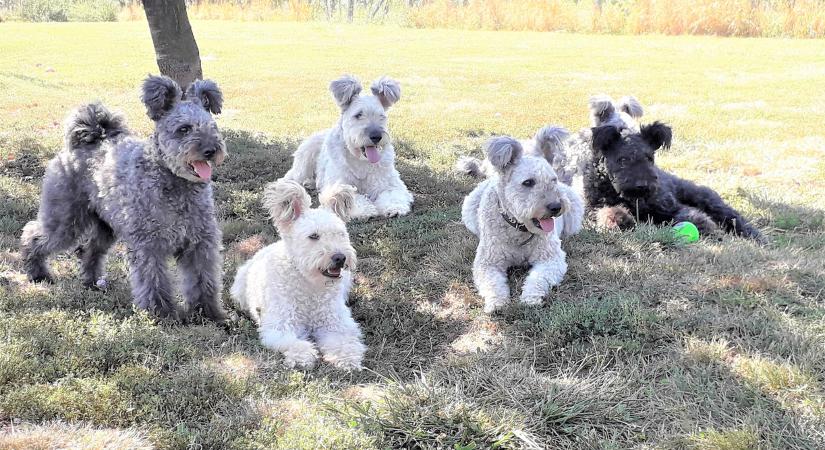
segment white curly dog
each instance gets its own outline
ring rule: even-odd
[[[294,159],[292,168],[283,177],[298,182],[308,187],[312,187],[313,179],[318,192],[337,183],[351,185],[358,189],[352,218],[361,219],[379,216],[390,217],[409,213],[414,199],[395,168],[395,152],[387,126],[387,110],[400,99],[400,86],[397,81],[384,77],[372,84],[371,89],[372,95],[360,95],[362,87],[358,80],[351,76],[345,76],[330,83],[330,90],[342,113],[338,122],[334,127],[317,133],[306,139],[293,155]]]
[[[560,237],[575,234],[581,229],[584,212],[583,199],[570,187],[560,182],[549,162],[543,157],[525,153],[521,143],[509,137],[497,137],[486,144],[486,163],[490,177],[481,183],[465,198],[462,208],[462,219],[467,228],[480,239],[472,269],[474,282],[485,303],[484,312],[491,313],[503,307],[510,299],[507,275],[507,268],[515,266],[530,265],[531,269],[523,285],[520,302],[531,305],[540,304],[551,288],[561,282],[567,270],[566,255],[561,246]],[[462,172],[480,174],[480,166],[468,171],[467,160],[458,163]]]
[[[324,359],[337,367],[345,369],[360,369],[366,349],[359,326],[353,319],[346,302],[352,283],[357,258],[344,223],[353,209],[355,188],[344,185],[333,185],[321,192],[319,208],[311,209],[311,199],[303,187],[294,181],[280,180],[268,185],[265,191],[265,206],[269,211],[281,237],[279,241],[260,250],[238,270],[231,291],[232,299],[256,321],[262,345],[284,354],[286,366],[312,367],[320,352]]]

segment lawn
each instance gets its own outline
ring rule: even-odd
[[[699,449],[822,448],[825,444],[825,170],[825,65],[822,41],[643,36],[629,37],[516,32],[478,32],[280,23],[194,22],[205,74],[222,85],[226,101],[219,120],[231,155],[216,173],[216,200],[224,236],[225,301],[236,268],[259,247],[276,239],[260,203],[262,186],[284,174],[300,139],[335,122],[338,112],[327,90],[328,81],[348,72],[369,81],[387,73],[401,82],[402,98],[390,115],[402,176],[417,198],[412,215],[350,225],[360,264],[351,304],[369,347],[363,372],[345,373],[323,365],[311,371],[286,370],[274,354],[260,346],[253,323],[240,316],[227,331],[207,322],[180,326],[159,323],[132,308],[122,245],[114,248],[108,266],[110,289],[104,293],[82,290],[74,254],[53,257],[56,285],[30,284],[22,273],[16,246],[22,226],[36,215],[43,165],[61,146],[61,122],[70,108],[96,98],[125,113],[131,128],[145,135],[152,129],[137,96],[141,79],[156,68],[147,26],[141,22],[97,24],[0,24],[0,323],[0,447],[25,448],[61,440],[88,446],[180,448],[695,448]],[[570,267],[564,282],[537,308],[514,306],[493,317],[483,314],[469,270],[477,241],[460,223],[460,203],[474,183],[449,171],[461,154],[480,154],[480,143],[495,133],[527,137],[548,122],[576,129],[587,125],[586,98],[601,91],[616,96],[634,93],[646,107],[646,121],[661,120],[674,126],[674,147],[659,154],[658,163],[682,176],[713,187],[764,230],[770,242],[763,246],[737,238],[706,239],[689,246],[673,245],[665,230],[647,226],[623,234],[588,229],[564,243]],[[511,282],[524,278],[524,271],[514,271]]]

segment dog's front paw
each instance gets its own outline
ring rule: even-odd
[[[543,298],[542,296],[532,295],[523,295],[520,299],[520,303],[527,305],[539,305],[543,302]]]
[[[349,217],[354,220],[363,219],[368,219],[379,215],[379,211],[374,204],[363,196],[360,195],[356,197],[355,207]]]
[[[348,370],[360,370],[363,368],[362,363],[363,357],[366,351],[366,346],[358,340],[355,341],[342,343],[341,345],[331,349],[324,351],[324,359],[339,369]]]
[[[284,359],[284,363],[287,367],[291,368],[295,367],[308,368],[312,367],[315,363],[318,357],[318,352],[314,345],[307,341],[297,341],[283,351]]]
[[[630,213],[628,209],[622,206],[613,206],[611,207],[604,207],[596,211],[596,220],[597,224],[600,228],[626,230],[633,228],[636,224],[635,218]]]
[[[491,314],[503,308],[507,303],[506,299],[486,299],[483,310],[486,314]]]
[[[402,204],[398,205],[391,205],[379,212],[384,216],[387,217],[394,217],[401,216],[405,215],[409,213],[411,209],[409,205]]]

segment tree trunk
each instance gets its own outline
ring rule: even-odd
[[[184,0],[142,0],[147,18],[160,72],[176,81],[184,91],[189,84],[195,80],[203,77],[199,52],[188,18]]]
[[[350,24],[353,21],[354,9],[355,0],[348,0],[347,20]]]

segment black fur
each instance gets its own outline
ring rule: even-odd
[[[601,225],[626,227],[635,224],[634,218],[659,224],[686,221],[694,223],[702,234],[708,234],[720,227],[725,231],[742,236],[761,240],[760,232],[735,210],[724,202],[716,192],[708,188],[680,178],[655,166],[655,151],[660,148],[669,148],[673,134],[671,128],[658,122],[641,127],[639,134],[609,125],[592,128],[589,138],[593,154],[592,165],[584,181],[585,195],[589,208],[596,211],[597,220],[610,218]],[[609,211],[598,211],[606,207]]]

